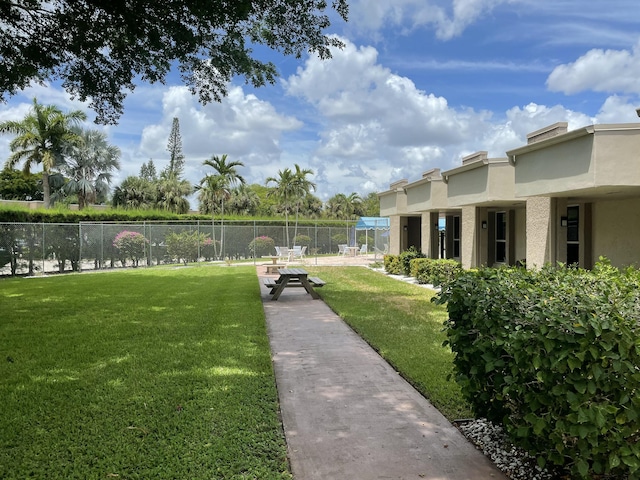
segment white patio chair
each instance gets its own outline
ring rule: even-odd
[[[289,260],[291,255],[291,250],[287,247],[281,247],[283,246],[279,247],[279,256],[280,258],[285,260]]]
[[[306,246],[294,246],[291,252],[292,254],[292,258],[295,259],[303,259],[307,248]]]
[[[340,244],[338,245],[339,249],[338,255],[344,256],[346,255],[348,251],[347,246],[346,244]]]
[[[358,252],[359,255],[366,255],[368,252],[368,248],[366,244],[363,244]]]

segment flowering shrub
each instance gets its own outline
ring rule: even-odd
[[[201,254],[203,258],[204,256],[205,261],[209,261],[215,259],[215,258],[220,250],[221,244],[220,246],[220,241],[216,240],[215,243],[211,238],[207,236],[202,242],[201,247]]]
[[[140,258],[144,258],[146,246],[148,244],[148,240],[141,234],[137,232],[129,231],[124,230],[117,234],[113,242],[113,246],[118,250],[120,259],[123,265],[126,265],[126,260],[130,258],[134,266],[138,266]]]
[[[251,253],[254,257],[258,257],[264,255],[275,254],[275,241],[271,238],[267,236],[260,236],[255,238],[251,241],[249,245],[249,249]]]

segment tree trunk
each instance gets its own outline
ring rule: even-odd
[[[44,208],[49,210],[50,206],[50,190],[49,175],[48,171],[44,170],[43,171],[43,175],[42,179],[43,183],[43,194]]]

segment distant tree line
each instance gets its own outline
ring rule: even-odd
[[[265,185],[247,183],[238,170],[245,165],[241,162],[230,160],[227,155],[213,155],[202,163],[213,171],[204,176],[196,186],[184,178],[185,157],[183,150],[178,117],[174,118],[167,144],[170,163],[159,173],[152,159],[142,164],[138,175],[125,178],[109,195],[113,173],[119,170],[120,150],[108,143],[105,133],[80,126],[87,116],[81,111],[65,113],[55,106],[39,104],[35,98],[30,112],[20,121],[0,122],[0,133],[13,134],[14,138],[10,143],[11,154],[0,172],[0,199],[19,200],[43,200],[46,208],[55,203],[78,203],[81,210],[92,204],[110,203],[114,208],[133,210],[153,209],[182,214],[187,213],[190,208],[188,197],[196,192],[200,213],[223,219],[227,216],[284,217],[288,227],[290,218],[295,219],[296,229],[298,218],[351,220],[361,216],[378,216],[379,202],[376,193],[370,193],[363,198],[358,193],[338,194],[323,202],[313,194],[317,185],[310,179],[314,172],[310,169],[303,169],[298,164],[278,171],[276,176],[267,178]],[[39,175],[30,171],[37,166],[43,169]],[[14,168],[19,164],[23,165],[22,172]]]

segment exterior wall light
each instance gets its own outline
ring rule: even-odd
[[[568,218],[565,216],[564,216],[560,218],[560,226],[563,227],[567,227],[568,225]]]
[[[481,223],[481,228],[483,229],[487,229],[488,227],[487,221],[485,220],[484,219]]]

